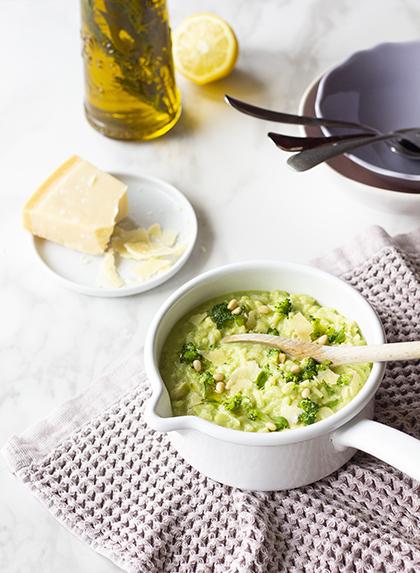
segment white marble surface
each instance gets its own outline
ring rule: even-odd
[[[64,0],[0,0],[2,65],[0,99],[1,208],[0,213],[0,444],[12,433],[19,432],[80,390],[112,361],[141,348],[150,318],[165,297],[184,281],[207,268],[237,260],[268,257],[306,261],[333,248],[373,223],[383,225],[391,234],[415,229],[419,217],[367,208],[351,199],[343,182],[322,168],[306,174],[295,174],[286,167],[285,159],[265,137],[268,125],[235,113],[221,101],[225,91],[293,113],[305,88],[313,78],[353,51],[386,40],[402,41],[417,38],[420,25],[420,9],[417,0],[235,0],[187,0],[170,2],[173,25],[194,11],[215,11],[228,19],[238,34],[241,52],[236,72],[228,80],[200,89],[180,80],[185,112],[176,129],[161,140],[145,144],[128,144],[105,139],[88,126],[82,114],[82,88],[77,1]],[[33,256],[19,222],[22,203],[49,171],[74,152],[106,169],[149,174],[167,179],[184,191],[198,211],[200,226],[198,246],[192,258],[179,275],[150,293],[123,300],[93,299],[67,291],[50,280]],[[40,573],[111,572],[117,569],[70,535],[19,485],[0,461],[0,572],[5,573]]]

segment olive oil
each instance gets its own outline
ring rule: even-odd
[[[164,134],[176,124],[181,112],[180,96],[175,81],[170,31],[166,0],[81,0],[83,54],[85,74],[85,110],[88,121],[98,130],[109,137],[132,140],[148,140]]]

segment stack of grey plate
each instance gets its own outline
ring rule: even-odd
[[[371,49],[357,52],[324,75],[309,87],[302,100],[300,112],[305,115],[332,118],[368,125],[380,132],[386,133],[403,128],[420,127],[420,75],[418,64],[420,60],[420,42],[383,43]],[[378,142],[358,149],[329,161],[327,166],[356,184],[351,189],[359,194],[359,198],[375,207],[409,213],[420,212],[420,153],[418,159],[394,151],[388,142]],[[309,126],[302,129],[306,135],[314,136],[343,134],[343,129]]]

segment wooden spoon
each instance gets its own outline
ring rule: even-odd
[[[324,346],[311,342],[305,342],[295,339],[290,339],[278,336],[251,333],[227,336],[222,339],[222,343],[257,343],[279,349],[293,358],[302,359],[310,356],[319,362],[329,361],[334,365],[357,363],[380,362],[420,359],[420,341],[393,343],[377,345],[355,346],[346,345],[334,346]]]

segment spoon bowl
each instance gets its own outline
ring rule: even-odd
[[[281,134],[273,132],[269,132],[268,137],[274,142],[276,146],[285,151],[292,152],[297,152],[315,148],[321,145],[332,143],[337,143],[341,141],[350,141],[362,137],[366,137],[366,140],[374,136],[370,133],[361,133],[327,137],[299,137]]]

